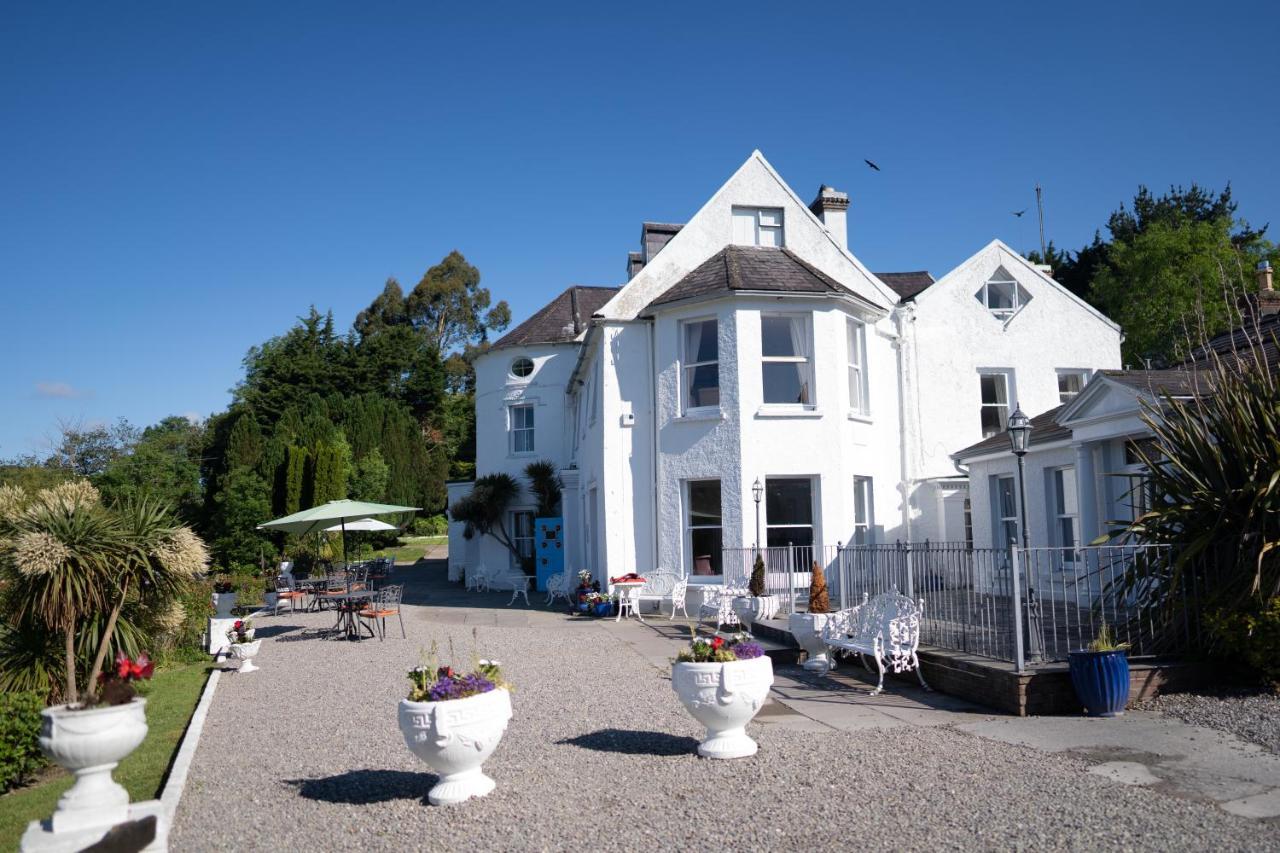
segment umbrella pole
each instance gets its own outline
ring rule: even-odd
[[[346,539],[345,517],[341,519],[342,530],[341,534],[342,542],[342,550],[344,566],[344,570],[350,564],[347,558]]]

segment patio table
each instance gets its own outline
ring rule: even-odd
[[[359,621],[357,615],[359,608],[354,606],[343,606],[341,604],[352,605],[356,602],[367,601],[373,598],[377,593],[371,590],[354,591],[327,595],[325,599],[340,602],[337,611],[338,617],[332,630],[333,635],[344,634],[347,640],[354,640],[359,638]],[[370,636],[373,636],[372,630]]]
[[[645,622],[639,610],[639,594],[646,581],[642,580],[635,581],[617,581],[612,584],[617,591],[619,596],[617,615],[614,622],[620,621],[625,615],[634,615],[639,621]]]

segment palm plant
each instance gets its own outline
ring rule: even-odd
[[[80,700],[78,663],[85,652],[93,655],[85,685],[92,693],[108,652],[122,645],[131,647],[138,643],[138,631],[120,616],[131,603],[163,604],[172,599],[182,585],[203,571],[209,559],[202,543],[188,528],[172,525],[167,509],[147,500],[129,501],[110,508],[103,506],[95,489],[85,482],[71,482],[30,496],[18,489],[0,489],[0,573],[9,628],[3,645],[11,667],[24,653],[38,671],[37,660],[50,645],[31,637],[18,644],[12,634],[13,630],[59,637],[62,641],[63,699],[70,704]]]
[[[501,473],[495,473],[477,478],[470,493],[454,502],[448,509],[453,519],[464,523],[464,535],[469,539],[477,533],[491,536],[507,548],[517,559],[524,560],[505,525],[506,516],[520,493],[522,487],[512,476]]]
[[[549,460],[538,460],[528,464],[523,471],[530,484],[530,490],[537,502],[537,516],[546,518],[556,516],[559,511],[563,486],[556,465]]]
[[[1173,545],[1173,561],[1139,560],[1124,579],[1124,586],[1149,606],[1175,617],[1181,608],[1204,606],[1196,597],[1200,590],[1210,589],[1214,606],[1235,609],[1257,609],[1280,593],[1280,425],[1280,385],[1259,349],[1227,360],[1213,356],[1196,374],[1202,393],[1185,400],[1165,394],[1158,404],[1144,404],[1143,420],[1155,437],[1151,447],[1136,447],[1146,471],[1152,506],[1123,531],[1144,541]]]

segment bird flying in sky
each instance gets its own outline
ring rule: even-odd
[[[1020,218],[1027,212],[1025,208],[1023,210],[1012,212],[1013,216]]]
[[[868,159],[864,158],[864,162],[872,169],[876,171],[881,171],[880,167],[875,163]]]

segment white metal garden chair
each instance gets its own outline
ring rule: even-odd
[[[572,603],[571,594],[574,587],[574,573],[566,568],[563,572],[550,576],[547,581],[545,606],[550,606],[556,598],[564,598],[568,603]]]

